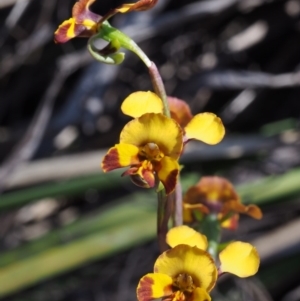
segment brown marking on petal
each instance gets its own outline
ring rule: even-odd
[[[119,161],[119,156],[118,152],[116,148],[110,148],[107,153],[103,159],[102,164],[101,166],[104,172],[107,172],[118,168],[125,167],[121,165]]]
[[[155,185],[156,181],[155,176],[152,171],[144,170],[143,169],[142,174],[136,173],[137,174],[132,174],[130,177],[133,183],[138,186],[144,188],[153,188]]]
[[[147,301],[154,300],[153,295],[153,287],[155,284],[154,279],[150,277],[144,276],[140,281],[137,288],[137,297],[138,301]],[[165,286],[163,292],[165,297],[162,297],[163,300],[168,300],[164,298],[167,298],[173,295],[172,286],[172,285]],[[169,299],[172,300],[174,299]]]
[[[152,171],[148,170],[143,170],[142,173],[144,181],[146,181],[149,187],[152,188],[155,186],[156,181],[155,176]]]
[[[93,29],[87,29],[84,25],[80,24],[75,24],[75,20],[72,18],[68,20],[63,22],[54,33],[54,39],[55,43],[64,43],[75,37],[90,37],[95,34],[95,30]]]
[[[132,5],[128,11],[143,11],[148,10],[155,6],[158,1],[159,0],[141,0]]]
[[[95,22],[96,23],[100,22],[101,16],[94,13],[89,10],[90,5],[96,1],[94,0],[80,0],[74,4],[72,11],[72,15],[76,21],[76,23],[81,24],[86,20],[90,20]]]
[[[154,173],[153,172],[153,167],[151,163],[151,162],[144,160],[140,165],[132,167],[122,174],[122,176],[125,175],[129,175],[133,183],[138,186],[144,188],[153,188],[155,185],[156,181],[156,177]]]
[[[137,174],[133,175],[131,175],[130,178],[133,183],[137,186],[143,188],[151,188],[147,181],[144,178]]]
[[[65,25],[60,27],[55,31],[54,36],[54,42],[57,43],[65,43],[71,39],[68,37],[67,37],[66,33],[69,27],[70,27],[70,23],[69,25]]]
[[[84,25],[79,25],[84,27],[84,31],[83,29],[76,37],[84,38],[88,38],[92,36],[96,33],[96,28],[94,27],[90,29],[85,28]]]
[[[167,195],[174,191],[177,183],[177,180],[179,172],[177,169],[175,169],[170,172],[166,180],[161,180],[165,188],[166,193]]]
[[[151,278],[146,276],[141,279],[137,289],[137,297],[139,301],[148,301],[153,299],[152,294],[153,296],[152,289],[152,285],[154,284],[154,280]]]
[[[138,172],[138,168],[140,167],[136,166],[133,166],[135,167],[131,167],[123,173],[122,174],[121,176],[128,176],[136,174]]]
[[[110,18],[114,15],[118,13],[127,13],[133,11],[143,11],[148,10],[155,6],[158,1],[159,0],[141,0],[135,3],[136,4],[130,3],[124,4],[114,9],[112,9],[107,13],[105,14],[101,20],[101,22],[102,22],[109,19]]]
[[[73,18],[70,18],[70,19],[63,22],[57,29],[54,34],[54,39],[55,43],[64,43],[75,37],[76,35],[75,28],[76,30],[75,21]],[[78,32],[78,27],[77,30]]]
[[[173,97],[168,97],[168,101],[171,114],[171,117],[179,123],[182,128],[184,128],[190,121],[193,117],[192,113],[191,113],[189,105],[184,101],[180,99]]]

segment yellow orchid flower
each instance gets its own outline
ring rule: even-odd
[[[56,43],[64,43],[75,37],[90,37],[97,33],[101,24],[108,19],[117,13],[125,13],[133,11],[140,11],[147,10],[151,8],[156,4],[158,0],[141,0],[134,3],[124,4],[116,8],[111,10],[105,15],[103,17],[90,11],[89,8],[96,0],[78,0],[74,5],[72,11],[72,17],[62,23],[54,33],[54,39]]]
[[[247,243],[239,242],[230,243],[219,255],[221,265],[218,270],[212,257],[203,248],[203,239],[200,233],[186,226],[179,226],[170,230],[167,235],[167,241],[173,248],[161,254],[156,261],[154,267],[154,273],[150,273],[142,277],[139,282],[137,289],[137,297],[139,301],[149,301],[161,298],[165,301],[210,301],[211,299],[209,294],[215,285],[219,275],[228,272],[236,275],[240,277],[248,277],[253,275],[257,272],[260,261],[257,251],[253,246]],[[198,247],[200,241],[201,248]]]
[[[218,269],[219,275],[228,272],[232,274],[236,275],[242,278],[251,276],[255,274],[258,270],[259,265],[260,261],[258,253],[254,246],[248,243],[237,241],[229,244],[221,251],[219,255],[220,266]],[[207,243],[207,239],[204,235],[185,225],[181,225],[173,228],[168,231],[166,238],[167,243],[172,247],[175,247],[182,244],[187,245],[191,247],[196,247],[202,250],[206,251],[208,245]]]
[[[162,115],[163,109],[163,104],[161,99],[154,93],[141,91],[130,94],[122,104],[121,109],[123,113],[132,117],[136,118],[126,125],[121,134],[120,143],[109,150],[102,163],[102,168],[104,172],[123,167],[131,167],[122,175],[129,175],[136,185],[147,188],[154,187],[158,179],[162,182],[165,188],[167,194],[171,193],[175,188],[179,171],[178,160],[181,154],[184,143],[191,139],[197,139],[210,144],[216,144],[223,138],[225,130],[221,120],[215,115],[211,113],[198,114],[190,119],[183,129],[175,118],[169,118]],[[126,138],[130,136],[130,141]]]
[[[224,178],[215,176],[210,176],[206,177],[202,177],[200,181],[194,186],[190,187],[184,196],[183,201],[184,215],[184,221],[188,223],[194,221],[193,212],[198,211],[204,214],[214,213],[218,214],[218,218],[222,223],[222,227],[232,229],[236,229],[238,223],[239,213],[244,213],[256,219],[262,219],[262,213],[260,208],[255,205],[249,205],[247,206],[242,204],[238,195],[235,191],[234,188],[230,182]]]
[[[150,113],[144,115],[129,122],[122,130],[120,136],[120,143],[109,149],[102,162],[102,168],[105,173],[114,169],[125,167],[131,167],[122,175],[130,175],[134,183],[139,186],[149,188],[155,186],[159,179],[163,184],[167,194],[173,191],[176,185],[179,168],[178,160],[182,151],[183,145],[183,135],[180,126],[173,120],[161,114]]]
[[[168,100],[170,108],[171,117],[181,125],[184,131],[184,141],[185,143],[193,139],[199,140],[205,143],[212,145],[219,143],[223,138],[225,133],[225,129],[220,118],[218,118],[214,113],[202,113],[192,116],[190,111],[188,105],[181,100],[169,97]],[[123,101],[121,109],[124,114],[133,117],[138,117],[146,113],[163,113],[163,107],[161,99],[156,94],[152,92],[139,91],[131,94]]]
[[[181,301],[185,300],[192,301],[200,301],[211,300],[209,294],[216,282],[218,273],[213,258],[206,252],[196,247],[181,244],[161,254],[156,261],[154,267],[154,273],[150,273],[141,278],[137,288],[137,297],[139,301],[148,301],[160,298],[170,301]]]

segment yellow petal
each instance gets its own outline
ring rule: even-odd
[[[118,144],[114,147],[110,148],[107,153],[104,157],[102,163],[102,168],[104,172],[107,172],[112,170],[118,168],[126,167],[131,165],[140,163],[138,156],[139,150],[139,148],[133,145],[129,144]]]
[[[217,277],[217,270],[214,261],[208,253],[196,247],[191,247],[187,245],[179,245],[161,254],[156,261],[154,267],[154,272],[166,274],[173,278],[177,276],[181,273],[189,274],[193,279],[194,283],[196,287],[200,287],[209,292],[214,287]]]
[[[228,272],[238,276],[242,278],[247,277],[254,275],[257,271],[260,263],[260,259],[257,251],[254,246],[248,243],[238,241],[228,245],[219,255],[220,260],[221,264],[220,268],[221,272]]]
[[[137,297],[139,301],[147,301],[164,297],[164,296],[168,296],[172,294],[172,283],[173,281],[171,277],[167,275],[158,273],[149,273],[140,279],[137,289]]]
[[[154,93],[150,91],[146,92],[144,91],[140,91],[131,94],[124,100],[121,106],[121,109],[124,114],[135,118],[140,116],[146,113],[162,113],[163,111],[163,104],[160,98]]]
[[[211,297],[210,296],[207,292],[207,291],[202,288],[198,288],[200,287],[196,288],[193,292],[190,300],[193,301],[211,301]]]
[[[179,172],[179,166],[178,161],[167,156],[166,156],[161,159],[161,161],[156,165],[158,166],[156,169],[158,177],[163,184],[165,188],[167,194],[171,193],[175,189]]]
[[[75,20],[73,18],[69,18],[71,19],[65,21],[61,24],[59,26],[57,30],[55,31],[54,36],[54,41],[57,43],[64,43],[77,36]]]
[[[165,156],[169,156],[174,159],[178,159],[182,151],[183,143],[182,131],[179,125],[173,120],[161,114],[148,113],[143,115],[142,116],[127,123],[123,129],[120,136],[120,142],[122,143],[135,145],[139,147],[145,146],[148,143],[155,143],[163,153]]]
[[[189,122],[185,128],[185,131],[187,139],[196,139],[212,145],[219,143],[223,138],[225,133],[225,129],[220,118],[218,118],[215,114],[211,113],[202,113],[194,116],[192,120]]]
[[[183,225],[183,226],[174,227],[168,231],[166,238],[167,243],[172,247],[174,247],[180,244],[183,244],[188,245],[192,247],[195,246],[199,248],[199,249],[206,250],[208,245],[206,236],[203,235],[191,228],[187,226]]]

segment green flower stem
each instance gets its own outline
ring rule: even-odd
[[[143,61],[145,65],[149,68],[151,67],[151,62],[149,58],[147,56],[141,49],[132,39],[122,32],[115,28],[110,25],[108,21],[105,21],[101,26],[100,33],[96,36],[100,37],[109,42],[116,40],[119,42],[120,46],[133,52]]]
[[[133,52],[142,60],[149,70],[149,74],[156,94],[163,100],[164,114],[165,115],[170,118],[170,112],[165,88],[160,74],[156,66],[133,40],[122,32],[110,25],[106,20],[102,24],[98,34],[90,40],[89,46],[88,46],[91,53],[97,59],[101,61],[104,54],[104,59],[109,58],[118,62],[119,57],[115,58],[114,56],[122,54],[118,51],[120,47],[122,47]],[[157,223],[157,234],[161,252],[165,251],[168,247],[166,243],[166,236],[168,229],[168,222],[172,214],[174,201],[174,193],[166,196],[165,189],[160,182],[157,193],[158,202]],[[109,45],[101,51],[95,52],[92,44],[96,38],[101,38],[109,42]],[[177,222],[182,223],[182,213],[178,215]],[[179,199],[176,203],[181,202],[181,195]],[[98,57],[99,53],[102,57]]]
[[[94,42],[98,39],[99,39],[98,35],[94,35],[89,39],[88,43],[87,48],[91,55],[96,61],[107,64],[117,65],[123,62],[124,58],[125,58],[125,54],[120,52],[107,53],[106,55],[103,54],[101,50],[100,51],[94,46]],[[114,40],[110,42],[110,44],[105,48],[109,48],[112,50],[110,51],[115,51],[119,46],[118,41]]]
[[[129,37],[122,32],[115,28],[110,25],[108,21],[105,21],[101,26],[99,33],[94,37],[101,38],[107,41],[112,44],[109,50],[113,50],[117,51],[119,48],[115,46],[117,45],[133,52],[142,60],[149,70],[149,72],[154,89],[157,95],[162,99],[164,108],[164,115],[170,118],[170,112],[166,93],[164,85],[160,74],[155,64],[152,62],[150,60],[140,47]],[[110,57],[113,55],[121,54],[116,52],[109,55]],[[91,54],[94,56],[95,58],[95,54]]]
[[[168,224],[172,211],[172,205],[173,203],[172,198],[172,194],[170,195],[166,195],[165,190],[162,184],[160,182],[159,185],[157,192],[158,203],[157,210],[157,235],[159,246],[161,253],[167,250],[168,246],[166,242],[166,235],[168,231]]]
[[[201,223],[201,232],[207,237],[208,241],[208,251],[212,257],[216,260],[218,253],[218,247],[220,242],[221,236],[221,227],[218,219],[216,214],[210,214],[206,216],[205,216]]]

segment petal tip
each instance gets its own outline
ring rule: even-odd
[[[215,115],[216,114],[205,112],[207,113],[202,113],[195,115],[185,128],[186,137],[188,140],[193,139],[199,140],[205,143],[210,145],[214,145],[220,142],[223,138],[225,134],[225,128],[220,118]]]
[[[239,241],[235,241],[237,242],[230,243],[219,255],[221,266],[220,268],[221,272],[228,272],[237,276],[243,278],[255,275],[257,272],[260,264],[260,260],[259,255],[255,247],[248,243],[243,242]]]

